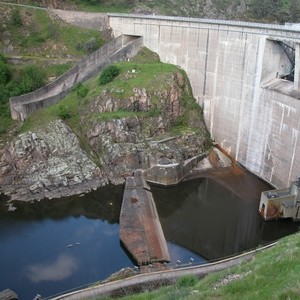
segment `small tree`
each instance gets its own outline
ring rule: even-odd
[[[88,87],[87,87],[81,83],[79,83],[79,85],[78,83],[74,89],[76,92],[78,98],[85,98],[87,95],[89,91]]]
[[[63,119],[64,119],[64,120],[69,118],[71,117],[71,113],[69,107],[63,104],[60,104],[58,108],[59,112],[58,110],[58,116]]]
[[[119,68],[113,65],[107,66],[109,67],[104,68],[100,75],[99,80],[100,85],[103,85],[108,83],[112,81],[113,81],[114,78],[119,75],[120,71]]]

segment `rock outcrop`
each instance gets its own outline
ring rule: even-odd
[[[172,163],[182,162],[206,151],[210,144],[207,132],[199,110],[196,112],[188,108],[183,100],[184,94],[190,95],[191,91],[183,75],[179,71],[167,79],[168,89],[151,91],[135,88],[132,96],[127,99],[114,98],[111,92],[105,91],[91,102],[86,112],[81,118],[82,128],[87,128],[84,132],[94,153],[100,154],[102,162],[101,166],[107,175],[111,183],[116,184],[124,183],[125,178],[132,175],[134,169],[147,169],[153,166],[162,158],[167,158]],[[121,110],[137,113],[134,115],[118,119],[103,120],[95,118],[89,117],[95,113],[116,112]],[[194,129],[192,131],[178,134],[170,134],[170,128],[183,118],[187,118],[188,125]],[[155,112],[153,117],[151,112]]]
[[[182,73],[178,71],[165,77],[162,89],[154,88],[150,89],[140,88],[134,88],[130,97],[117,97],[118,93],[112,90],[105,90],[91,100],[83,107],[79,108],[80,132],[75,132],[82,139],[86,140],[84,151],[81,146],[81,141],[63,121],[59,120],[53,121],[44,128],[21,134],[0,151],[0,191],[14,199],[28,201],[45,198],[54,198],[86,192],[108,184],[124,184],[126,176],[131,176],[136,169],[148,169],[164,159],[171,163],[181,163],[205,152],[210,146],[210,139],[201,116],[201,108],[197,106],[192,96],[188,81]],[[119,117],[109,117],[108,113],[120,113]],[[178,130],[184,122],[185,130]]]
[[[20,135],[4,149],[0,151],[0,184],[2,191],[13,199],[18,200],[31,200],[46,198],[56,198],[84,192],[104,185],[108,183],[107,177],[103,173],[96,164],[92,162],[81,148],[79,140],[66,124],[58,120],[49,124],[45,129],[41,129],[34,132],[28,132]]]

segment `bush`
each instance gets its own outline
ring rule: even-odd
[[[177,285],[182,288],[183,287],[190,287],[194,286],[197,282],[198,281],[196,277],[194,276],[185,276],[181,277],[177,282]]]
[[[74,89],[76,92],[78,98],[85,98],[87,95],[89,91],[88,87],[87,87],[81,83],[79,83],[79,85],[78,83]]]
[[[6,58],[1,52],[0,55],[0,62],[6,63]]]
[[[35,90],[39,88],[45,84],[46,76],[46,74],[38,67],[34,65],[29,65],[25,67],[25,68],[22,72],[19,86],[21,93],[28,93]]]
[[[6,86],[0,84],[0,104],[5,104],[7,103],[10,96],[10,91],[8,90]]]
[[[120,71],[119,68],[113,65],[112,65],[103,69],[103,70],[100,75],[99,80],[100,85],[103,85],[108,83],[112,81],[113,81],[114,78],[119,75]]]
[[[63,120],[67,119],[71,117],[71,112],[69,111],[69,107],[62,104],[60,104],[58,108],[59,109],[58,116],[63,119],[65,119]]]
[[[89,54],[95,51],[99,48],[100,44],[100,42],[95,38],[93,38],[91,39],[85,43],[84,43],[82,47],[84,52],[87,54]]]

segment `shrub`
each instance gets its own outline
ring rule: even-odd
[[[177,285],[180,287],[190,287],[194,286],[197,282],[198,281],[196,277],[194,276],[185,276],[181,277],[177,282]]]
[[[1,52],[0,55],[0,62],[6,63],[6,58]]]
[[[22,71],[19,88],[22,93],[28,93],[35,90],[39,88],[45,84],[46,74],[38,67],[34,65],[29,65],[25,67],[26,68]]]
[[[58,108],[59,109],[58,116],[63,119],[65,119],[63,120],[67,119],[71,117],[71,112],[69,111],[69,107],[62,104],[60,104]]]
[[[100,75],[99,80],[100,85],[103,85],[108,83],[112,81],[113,81],[114,78],[119,75],[120,71],[119,68],[113,65],[107,66],[109,67],[104,68]]]
[[[8,101],[10,95],[10,91],[6,88],[6,86],[0,84],[0,104],[6,104]]]
[[[78,97],[79,98],[85,98],[87,95],[89,91],[88,87],[87,87],[81,83],[79,83],[79,85],[78,83],[74,89],[75,90]]]
[[[89,54],[95,51],[99,48],[100,44],[98,40],[95,38],[93,38],[91,39],[85,43],[84,43],[82,47],[84,52],[87,54]]]

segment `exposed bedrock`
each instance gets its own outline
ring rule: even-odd
[[[190,109],[183,100],[183,95],[191,97],[191,92],[186,78],[179,72],[170,75],[166,80],[167,86],[162,90],[152,91],[142,88],[134,88],[130,97],[121,100],[114,97],[111,91],[105,91],[91,100],[87,106],[82,109],[80,117],[81,132],[75,135],[70,128],[61,120],[52,121],[47,127],[21,134],[3,149],[0,152],[0,183],[1,191],[13,199],[29,201],[34,199],[51,198],[83,193],[108,184],[124,184],[126,176],[131,176],[136,169],[147,169],[155,165],[162,159],[166,159],[171,163],[180,163],[204,152],[212,145],[201,115],[201,109]],[[129,116],[118,118],[101,118],[105,112],[119,112],[125,110]],[[187,131],[181,132],[173,132],[174,125],[183,118],[187,120]],[[81,139],[86,140],[84,150],[81,146]]]

